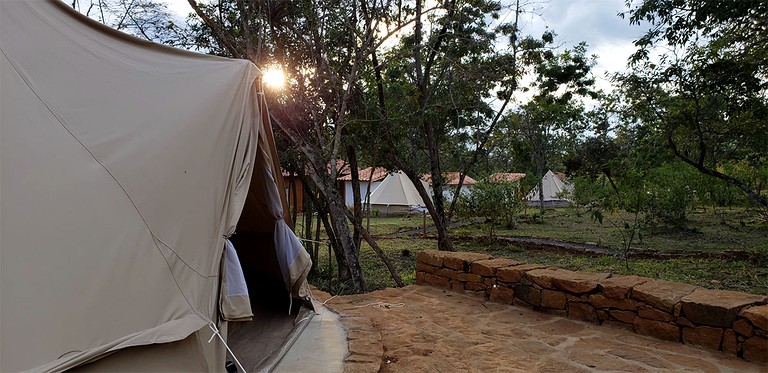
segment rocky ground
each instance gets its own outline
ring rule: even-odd
[[[423,372],[467,371],[472,372],[599,372],[616,371],[637,372],[680,371],[703,372],[766,372],[766,366],[752,364],[724,354],[642,336],[628,331],[571,320],[518,307],[500,304],[461,294],[425,286],[410,286],[403,288],[382,290],[366,294],[334,297],[313,289],[315,297],[340,315],[347,332],[350,353],[345,362],[345,372]]]

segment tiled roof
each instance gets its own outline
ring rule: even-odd
[[[458,185],[459,180],[460,176],[460,172],[446,172],[442,174],[445,181],[445,185]],[[463,185],[473,185],[477,182],[473,178],[467,175],[464,179]],[[422,178],[427,182],[431,184],[431,174],[424,174]]]
[[[388,175],[388,171],[381,167],[377,167],[374,171],[372,167],[367,167],[369,168],[362,169],[358,171],[360,181],[368,181],[371,176],[372,169],[373,171],[373,176],[372,181],[374,182],[383,180]],[[352,177],[350,173],[345,173],[345,174],[337,178],[337,180],[344,181],[351,181]]]
[[[518,181],[527,175],[524,173],[495,173],[489,176],[489,180],[493,182],[503,183],[506,182],[514,182]]]

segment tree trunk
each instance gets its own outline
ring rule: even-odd
[[[487,142],[491,137],[496,126],[504,112],[506,107],[510,102],[517,87],[517,78],[514,74],[511,85],[508,89],[505,99],[487,130],[483,134],[483,138],[476,147],[470,160],[461,171],[459,181],[452,200],[450,204],[447,219],[450,224],[452,220],[456,204],[460,196],[460,192],[467,174],[473,168],[485,146]],[[517,64],[518,44],[515,40],[511,45],[513,51],[511,64],[513,68],[512,70],[516,75]],[[520,10],[519,0],[515,1],[515,16],[513,24],[514,29],[518,30]],[[515,39],[517,39],[517,35],[519,31],[515,31]]]
[[[325,229],[334,254],[338,269],[338,276],[341,282],[350,281],[351,273],[344,254],[342,246],[336,235],[336,230],[329,219],[328,208],[326,204],[321,207],[321,201],[314,199],[312,201],[317,203],[318,212],[318,216]]]
[[[348,159],[350,171],[353,199],[353,223],[354,221],[353,241],[357,250],[356,254],[359,254],[359,250],[362,242],[362,235],[360,228],[362,225],[362,217],[363,215],[360,188],[359,171],[356,152],[354,146],[350,144],[346,146],[346,151]]]
[[[367,289],[357,255],[358,250],[354,246],[353,238],[349,233],[349,228],[346,218],[347,209],[336,190],[329,190],[330,195],[335,197],[329,198],[329,211],[330,219],[335,231],[345,257],[345,261],[349,268],[350,276],[350,280],[355,291],[364,293]]]
[[[433,195],[434,208],[436,215],[434,219],[436,224],[435,226],[438,236],[438,249],[446,251],[454,251],[452,242],[448,236],[448,230],[442,194],[443,186],[442,174],[440,165],[438,144],[437,144],[434,125],[430,119],[425,118],[424,124],[430,162],[431,176]],[[414,181],[414,184],[420,184],[420,182]]]
[[[422,184],[418,174],[395,155],[390,153],[387,158],[393,163],[393,165],[404,172],[409,178],[416,188],[425,204],[435,225],[436,230],[438,233],[438,249],[445,251],[454,251],[453,245],[447,233],[447,228],[444,224],[444,217],[440,219],[434,204],[430,198],[429,194]]]
[[[362,236],[384,263],[390,273],[391,277],[399,288],[405,286],[405,285],[396,268],[391,262],[387,254],[379,246],[367,230],[362,227],[362,222],[355,220],[353,214],[347,210],[347,217],[352,221],[356,228],[361,232]]]

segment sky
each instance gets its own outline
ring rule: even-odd
[[[584,40],[588,45],[588,55],[597,54],[597,63],[593,70],[598,88],[610,91],[610,85],[604,74],[609,72],[625,71],[627,59],[635,50],[632,42],[646,31],[643,27],[630,25],[627,19],[622,19],[616,15],[626,9],[625,0],[521,0],[521,3],[529,4],[528,8],[533,8],[535,12],[522,15],[523,24],[521,25],[524,33],[539,37],[547,28],[557,33],[556,42],[561,42],[566,49]],[[186,0],[165,0],[169,6],[169,10],[184,16],[193,10]],[[511,3],[511,0],[502,0],[506,3]]]
[[[627,19],[622,19],[616,15],[626,10],[624,0],[550,0],[536,2],[540,15],[527,15],[523,30],[531,30],[530,35],[538,36],[548,28],[552,30],[557,34],[556,41],[564,42],[566,47],[573,46],[584,40],[588,45],[587,53],[597,55],[597,64],[594,69],[599,88],[606,88],[610,85],[603,75],[607,72],[616,72],[626,70],[627,59],[636,50],[632,42],[646,32],[648,27],[632,26]]]

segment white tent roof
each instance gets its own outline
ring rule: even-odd
[[[570,191],[570,187],[562,181],[550,170],[542,178],[543,201],[557,201],[570,200],[563,195],[566,194]],[[539,185],[536,185],[527,196],[527,200],[535,202],[540,200],[539,189]]]
[[[406,174],[400,170],[387,176],[377,188],[371,193],[370,200],[371,205],[407,206],[414,207],[424,207],[425,203],[419,194],[416,188]],[[422,185],[429,191],[427,183],[421,180]]]
[[[207,325],[218,320],[217,309],[224,238],[237,229],[266,232],[275,240],[260,249],[277,246],[276,254],[288,289],[301,296],[309,259],[284,222],[279,173],[271,130],[264,123],[266,109],[258,93],[260,72],[248,61],[226,59],[176,50],[128,37],[85,18],[59,1],[0,1],[0,64],[2,88],[0,95],[0,191],[0,321],[2,331],[0,371],[62,371],[130,347],[181,341],[202,330],[210,337]],[[207,369],[223,370],[218,361],[210,361]]]

